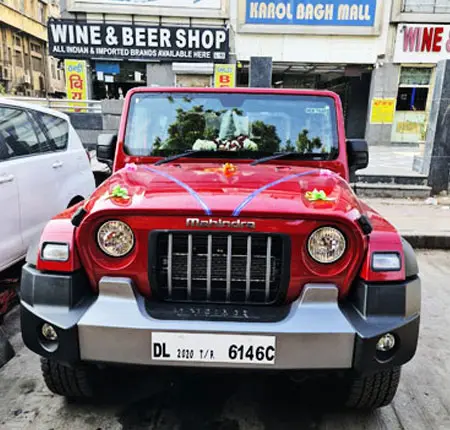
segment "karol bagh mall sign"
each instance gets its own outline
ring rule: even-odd
[[[217,62],[226,63],[228,58],[229,44],[229,34],[227,29],[219,27],[215,28],[209,28],[158,26],[124,25],[101,23],[91,23],[69,20],[50,20],[48,25],[49,51],[50,55],[58,58],[115,59],[131,60],[135,59],[144,60],[199,62]]]
[[[374,26],[377,9],[377,0],[332,0],[328,1],[312,0],[307,1],[301,0],[246,0],[246,13],[245,24],[285,25],[322,26],[335,26],[370,27]]]

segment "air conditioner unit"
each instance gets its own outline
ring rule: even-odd
[[[26,73],[23,77],[23,83],[27,84],[31,84],[31,78],[30,74]]]

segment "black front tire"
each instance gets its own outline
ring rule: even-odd
[[[74,367],[69,367],[50,359],[45,358],[41,358],[41,367],[43,378],[49,390],[54,393],[69,398],[92,398],[98,394],[99,384],[99,371],[91,367],[85,365],[81,365]]]
[[[401,367],[393,367],[395,368],[385,370],[366,376],[354,377],[348,380],[348,389],[345,401],[345,406],[355,409],[377,409],[389,405],[395,396],[399,385],[401,372]]]

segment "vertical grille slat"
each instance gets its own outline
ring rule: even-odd
[[[208,239],[207,262],[207,301],[210,301],[211,297],[211,286],[212,276],[211,272],[212,264],[212,234],[208,235]]]
[[[227,239],[227,253],[226,274],[226,303],[230,302],[231,286],[231,281],[232,259],[232,236],[228,234]]]
[[[246,267],[246,281],[245,298],[245,302],[249,301],[250,296],[251,274],[252,252],[252,237],[249,235],[247,238],[247,246]]]
[[[168,237],[167,266],[167,273],[168,293],[170,299],[172,295],[172,263],[173,243],[173,235],[169,233]]]
[[[188,237],[188,244],[187,265],[187,295],[188,299],[191,299],[192,295],[192,256],[193,252],[192,250],[193,246],[192,244],[193,240],[191,234],[189,234]]]
[[[284,255],[284,242],[289,239],[281,235],[261,233],[194,231],[170,231],[150,235],[150,240],[157,241],[150,248],[155,250],[150,277],[151,288],[159,299],[166,301],[180,302],[249,304],[271,305],[277,301],[287,284],[283,274],[283,261],[289,261],[289,255]]]
[[[267,302],[269,301],[270,293],[270,285],[271,269],[271,265],[272,243],[272,237],[268,236],[267,240],[266,257],[266,269],[265,290],[265,301]]]

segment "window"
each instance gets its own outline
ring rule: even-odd
[[[22,52],[18,50],[15,50],[15,66],[18,67],[23,67],[23,63]]]
[[[12,64],[12,50],[9,46],[8,49],[8,64]]]
[[[33,71],[40,72],[42,72],[43,71],[42,66],[43,63],[41,58],[37,57],[32,57],[32,67]]]
[[[421,68],[407,67],[403,67],[401,71],[400,80],[400,85],[420,86],[421,85],[429,85],[431,80],[432,72],[432,68]]]
[[[402,12],[419,13],[434,13],[438,14],[445,13],[450,13],[450,5],[448,0],[403,0]]]
[[[429,112],[429,108],[431,96],[430,88],[432,84],[433,76],[433,68],[427,67],[402,67],[401,71],[397,96],[396,109],[392,129],[391,139],[393,142],[410,143],[418,143],[425,141]]]
[[[31,43],[31,50],[36,53],[39,54],[41,54],[41,46],[37,44],[33,43]]]
[[[428,88],[399,88],[396,111],[425,111],[426,109],[428,94]]]
[[[38,19],[41,23],[45,23],[45,7],[43,3],[39,2],[38,3]]]
[[[61,79],[61,71],[58,67],[57,69],[57,80],[60,81]]]
[[[37,137],[34,130],[30,117],[25,111],[18,109],[0,106],[0,146],[3,146],[3,155],[6,159],[5,153],[7,152],[9,157],[26,156],[32,154],[40,153],[40,150]]]
[[[189,150],[211,151],[211,155],[225,151],[227,157],[234,155],[254,158],[278,152],[294,152],[293,157],[313,160],[332,159],[337,155],[338,143],[334,101],[330,97],[312,96],[209,93],[200,94],[182,93],[158,93],[133,96],[128,121],[125,146],[128,154],[144,156],[177,154]]]
[[[66,149],[68,144],[69,129],[67,121],[63,119],[58,117],[37,112],[37,116],[42,124],[47,136],[48,136],[47,142],[45,147],[43,147],[43,151],[62,150]]]
[[[401,70],[398,94],[397,99],[396,111],[426,111],[429,92],[429,87],[431,82],[432,72],[432,68],[410,67],[403,67]]]
[[[51,71],[52,79],[56,79],[56,68],[54,62],[52,62],[51,67]]]
[[[9,149],[4,141],[0,135],[0,162],[10,158],[11,155]]]
[[[21,47],[22,45],[22,39],[18,36],[14,36],[15,44],[16,46]]]

